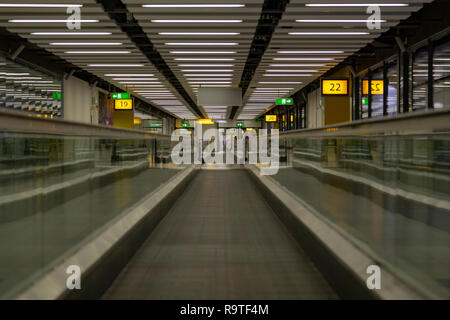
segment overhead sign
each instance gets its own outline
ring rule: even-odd
[[[276,104],[279,105],[292,105],[293,103],[293,98],[280,98],[276,100]]]
[[[185,127],[190,127],[190,123],[186,122],[182,122],[181,125],[181,127],[187,128]]]
[[[341,95],[343,96],[348,95],[348,79],[322,79],[322,95]]]
[[[236,125],[238,127],[244,127],[244,123],[242,122],[237,122]]]
[[[198,91],[198,97],[197,101],[199,105],[204,106],[242,106],[242,88],[222,87],[200,87]],[[218,81],[218,84],[227,83],[222,81]]]
[[[374,95],[382,95],[384,92],[384,81],[382,80],[371,80],[371,94]],[[363,80],[363,93],[364,95],[368,95],[369,93],[368,87],[369,81],[367,80]]]
[[[197,123],[202,124],[214,124],[214,122],[210,119],[199,119],[198,118]]]
[[[148,124],[144,127],[147,128],[162,128],[163,126],[163,124],[162,123],[158,123],[154,122],[156,123],[146,123]]]
[[[112,93],[111,96],[113,100],[122,99],[130,99],[130,94],[128,93]]]
[[[268,122],[276,122],[277,120],[277,116],[275,115],[266,115],[265,117],[265,121]]]
[[[115,110],[132,110],[133,108],[132,100],[130,99],[126,99],[124,100],[115,100]]]

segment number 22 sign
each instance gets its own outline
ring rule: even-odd
[[[322,79],[322,95],[341,95],[345,96],[348,95],[348,79]]]

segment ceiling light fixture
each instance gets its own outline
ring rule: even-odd
[[[12,20],[8,20],[8,22],[13,23],[66,23],[68,22],[73,23],[77,22],[82,23],[97,23],[100,21],[98,20],[72,20],[54,19],[10,19]]]
[[[150,8],[236,8],[245,7],[245,4],[145,4],[141,6],[143,7]]]
[[[69,42],[53,42],[49,44],[52,46],[115,46],[122,45],[122,43],[118,42],[73,42],[75,43]]]
[[[89,67],[142,67],[145,65],[141,64],[88,64]]]
[[[369,32],[290,32],[287,34],[294,35],[312,35],[317,36],[321,35],[326,36],[335,36],[354,35],[369,35]]]
[[[80,36],[99,35],[110,35],[113,33],[109,32],[32,32],[31,35],[35,35],[52,36],[62,35],[63,36]]]
[[[196,20],[192,19],[187,20],[183,19],[180,20],[176,19],[154,19],[156,20],[151,20],[151,22],[156,23],[240,23],[244,20],[227,20],[221,19],[213,20],[207,19],[209,20],[204,19],[200,19]]]
[[[65,54],[127,54],[132,53],[129,51],[66,51]]]
[[[189,35],[196,36],[194,35],[203,36],[225,36],[240,35],[240,33],[238,32],[160,32],[157,34],[162,35]]]
[[[170,51],[171,54],[236,54],[236,51]]]

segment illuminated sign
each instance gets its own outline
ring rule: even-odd
[[[181,125],[181,127],[190,127],[190,123],[184,122],[182,122]]]
[[[242,122],[237,122],[236,125],[238,127],[244,127],[244,123]]]
[[[291,98],[280,98],[276,100],[276,104],[279,105],[292,105],[293,103],[293,99]]]
[[[382,80],[371,80],[371,94],[374,95],[382,95],[384,92],[384,81]],[[364,95],[368,95],[369,94],[368,85],[369,80],[363,80],[363,93]]]
[[[61,100],[62,96],[63,95],[59,92],[53,92],[52,94],[52,98],[56,100]]]
[[[132,110],[133,108],[132,100],[130,99],[126,99],[124,100],[115,100],[115,110]]]
[[[144,127],[147,128],[162,128],[163,126],[163,124],[162,123],[158,123],[154,122],[156,123],[146,123],[148,124]]]
[[[322,95],[348,95],[348,80],[346,79],[322,79]]]
[[[113,100],[130,99],[130,94],[128,93],[112,93],[111,96]]]
[[[196,121],[200,124],[214,124],[214,122],[210,119],[199,119]]]
[[[265,117],[265,121],[268,122],[276,122],[277,120],[277,116],[275,115],[266,115]]]

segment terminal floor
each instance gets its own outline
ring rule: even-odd
[[[401,273],[409,274],[414,280],[434,291],[450,297],[450,233],[416,220],[411,219],[399,212],[385,208],[367,198],[346,190],[323,183],[320,179],[292,168],[283,168],[277,175],[271,176],[277,181],[313,208],[322,216],[330,220],[346,234],[357,238],[366,244],[380,256],[390,263],[397,266]]]
[[[257,190],[248,173],[243,170],[201,170],[196,176],[165,217],[155,229],[105,294],[103,299],[337,299],[336,295],[305,253],[290,235],[264,198]]]
[[[104,224],[124,211],[151,192],[179,171],[172,169],[153,168],[145,170],[133,177],[120,179],[114,183],[90,190],[88,189],[82,195],[67,201],[44,212],[40,211],[44,204],[37,206],[35,214],[12,221],[0,223],[0,296],[11,287],[15,287],[24,279],[28,278],[46,266],[55,259],[66,252]]]

